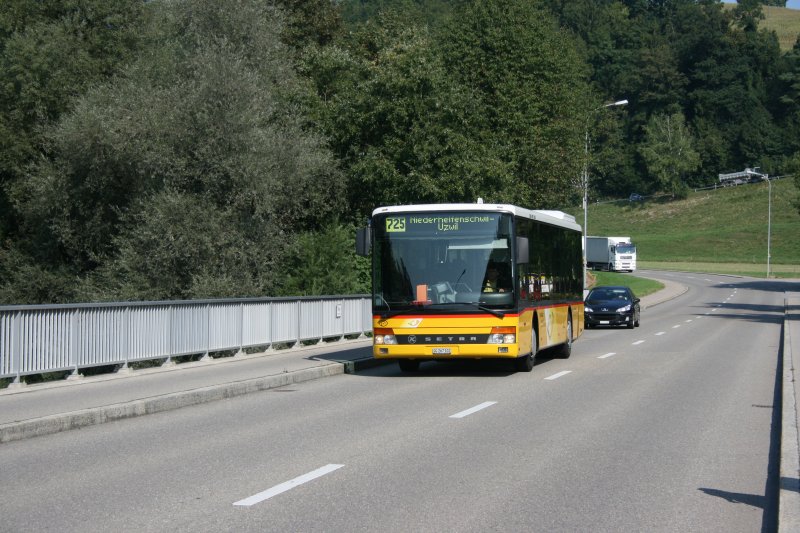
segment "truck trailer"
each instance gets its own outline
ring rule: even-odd
[[[621,271],[625,271],[632,272],[636,270],[637,254],[635,245],[632,242],[630,237],[610,237],[586,236],[586,257],[587,267],[594,270]]]

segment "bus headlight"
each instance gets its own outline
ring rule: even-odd
[[[374,344],[379,345],[396,345],[398,340],[391,329],[376,329],[374,332]]]
[[[512,327],[493,327],[489,337],[487,343],[492,344],[514,344],[516,341],[516,328]]]

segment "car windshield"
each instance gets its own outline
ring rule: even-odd
[[[589,300],[601,300],[605,301],[616,300],[620,300],[629,301],[630,299],[627,290],[623,289],[607,289],[595,289],[590,292],[587,298]]]

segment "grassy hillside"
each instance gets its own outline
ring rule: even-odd
[[[649,267],[713,271],[765,276],[767,257],[768,183],[760,183],[692,193],[686,200],[674,201],[657,199],[631,203],[627,201],[589,205],[588,228],[590,235],[608,235],[631,236],[638,247],[640,266]],[[771,271],[774,275],[784,277],[800,277],[800,216],[796,207],[798,192],[791,179],[772,181],[772,206]],[[584,214],[580,208],[567,210],[582,223]]]
[[[761,23],[761,27],[774,30],[778,37],[782,52],[788,50],[793,47],[800,32],[800,10],[790,9],[781,7],[763,6],[765,20]]]
[[[760,24],[761,28],[774,30],[777,34],[780,45],[780,49],[785,52],[793,47],[800,32],[800,10],[785,8],[786,7],[763,6],[763,11],[765,18]],[[725,3],[725,9],[733,9],[735,4]]]

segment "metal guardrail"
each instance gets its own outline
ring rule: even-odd
[[[273,347],[277,344],[291,344],[371,332],[371,301],[368,295],[342,296],[143,302],[49,305],[0,306],[0,378],[13,378],[18,382],[21,376],[70,370],[75,373],[84,368],[116,364],[126,366],[130,363],[195,354],[205,354],[256,347]]]

